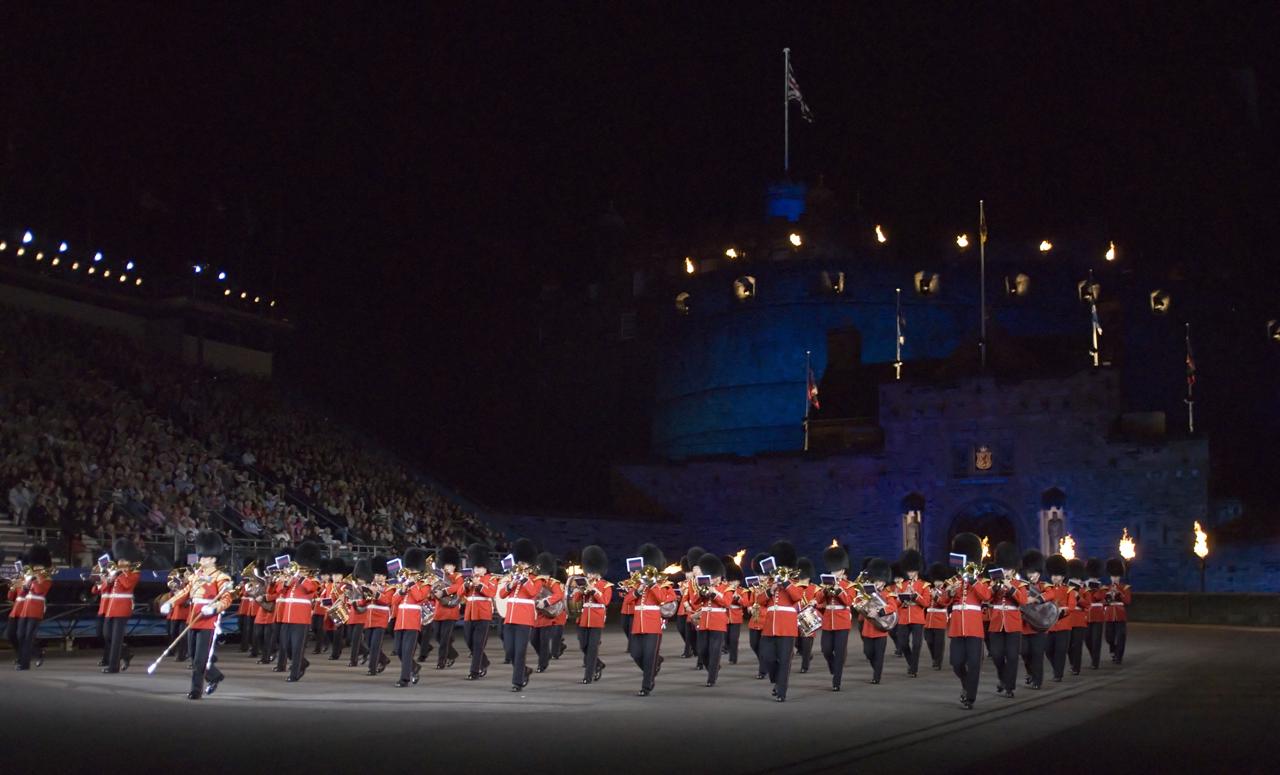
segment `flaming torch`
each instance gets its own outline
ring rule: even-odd
[[[1075,544],[1075,539],[1067,533],[1060,541],[1059,546],[1059,552],[1065,559],[1070,560],[1076,559]]]
[[[682,568],[678,563],[673,563],[662,569],[661,573],[664,575],[672,575],[681,572]]]
[[[989,542],[989,536],[983,536],[981,540],[981,559],[985,560],[991,556]]]
[[[837,538],[833,538],[831,544],[827,547],[830,548],[836,548],[839,546]]]
[[[573,564],[567,566],[565,570],[568,577],[582,576],[584,573],[582,566]]]
[[[1122,558],[1128,563],[1132,561],[1136,555],[1136,548],[1135,543],[1129,535],[1127,531],[1127,526],[1123,530],[1123,534],[1119,544],[1119,551]]]
[[[1205,571],[1206,559],[1209,553],[1208,540],[1207,534],[1202,528],[1200,522],[1194,521],[1195,543],[1192,551],[1199,557],[1200,566],[1200,581],[1201,593],[1205,592]]]
[[[732,557],[734,564],[741,568],[744,557],[747,550],[746,548],[742,548],[736,553]]]

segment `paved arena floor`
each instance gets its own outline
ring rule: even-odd
[[[8,773],[62,770],[153,772],[180,766],[202,771],[334,771],[373,766],[382,771],[516,768],[520,772],[626,773],[683,770],[739,773],[904,771],[955,772],[1276,772],[1271,744],[1280,685],[1280,630],[1131,624],[1127,663],[1117,669],[1104,656],[1102,668],[1033,691],[1020,689],[1015,700],[995,696],[991,663],[985,662],[977,708],[961,710],[958,682],[947,667],[908,679],[902,660],[887,656],[884,681],[873,686],[855,636],[841,693],[832,693],[820,654],[809,674],[800,675],[797,657],[787,703],[771,702],[768,681],[758,681],[744,633],[742,662],[723,669],[718,687],[707,688],[692,660],[680,659],[675,636],[664,640],[666,661],[653,696],[638,698],[639,672],[624,654],[623,634],[610,630],[602,658],[609,664],[601,683],[583,686],[575,636],[569,630],[569,650],[521,694],[512,693],[498,642],[491,638],[489,653],[499,655],[486,680],[467,682],[462,660],[445,672],[424,667],[420,685],[397,690],[392,668],[376,678],[316,656],[303,682],[292,684],[229,646],[218,663],[229,676],[216,695],[194,703],[185,698],[189,674],[171,661],[150,677],[144,670],[159,649],[142,650],[127,673],[107,676],[96,667],[97,654],[54,655],[38,671],[0,673],[0,762]]]

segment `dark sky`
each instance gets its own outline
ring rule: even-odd
[[[795,73],[818,122],[792,122],[795,175],[825,182],[925,248],[971,222],[976,199],[987,199],[992,228],[1018,234],[1069,233],[1082,225],[1112,234],[1148,261],[1198,264],[1211,251],[1217,268],[1243,278],[1271,267],[1268,225],[1277,206],[1277,69],[1269,55],[1278,33],[1276,4],[1233,4],[1199,12],[1187,4],[897,4],[797,5],[629,4],[615,13],[547,13],[541,4],[421,4],[414,10],[355,4],[251,4],[158,10],[153,4],[8,4],[0,14],[0,126],[4,141],[0,220],[6,230],[23,225],[140,258],[157,276],[204,260],[226,267],[242,287],[276,297],[302,328],[291,369],[336,400],[390,422],[455,477],[514,443],[506,429],[531,409],[516,399],[532,298],[544,278],[581,280],[590,226],[612,200],[635,229],[680,234],[757,215],[763,184],[781,172],[782,47],[791,46]],[[1276,286],[1267,278],[1248,281],[1258,306]]]

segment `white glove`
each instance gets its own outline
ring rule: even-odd
[[[217,608],[215,604],[210,603],[203,606],[201,610],[202,615],[206,617],[214,615],[217,611]]]
[[[160,609],[160,613],[167,615],[172,609],[172,604],[166,601],[161,605]]]

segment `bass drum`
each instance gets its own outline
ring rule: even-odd
[[[1042,602],[1038,603],[1031,603],[1019,606],[1024,622],[1034,630],[1044,632],[1050,629],[1060,618],[1059,608],[1054,602]]]
[[[499,585],[498,589],[493,599],[495,612],[505,621],[507,617],[507,611],[509,604],[508,594],[505,585]]]

